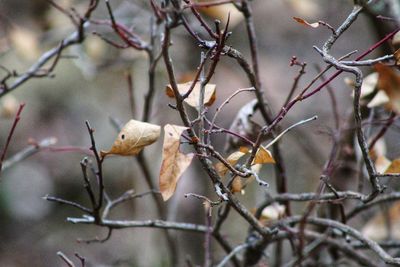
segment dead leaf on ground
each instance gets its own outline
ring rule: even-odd
[[[274,164],[275,162],[274,158],[272,156],[271,152],[263,147],[264,146],[260,146],[258,150],[252,163],[252,165],[257,164],[265,164],[270,163]]]
[[[199,82],[197,82],[192,92],[191,93],[184,101],[185,102],[192,107],[199,109],[199,101],[200,91],[201,87]],[[204,105],[207,106],[211,106],[214,102],[216,98],[216,85],[214,84],[208,84],[205,86],[204,99]],[[185,94],[189,91],[191,84],[192,86],[192,82],[186,82],[188,83],[178,84],[178,90],[181,95]],[[174,92],[171,86],[172,85],[167,85],[166,90],[166,95],[172,98],[174,97]]]
[[[295,17],[293,17],[294,20],[303,25],[308,26],[314,28],[315,28],[319,27],[319,23],[318,22],[310,23],[305,20],[301,18]]]
[[[363,228],[362,227],[361,233],[366,237],[373,240],[377,241],[381,241],[386,239],[390,236],[387,228],[387,224],[385,220],[385,215],[381,212],[379,212],[367,222]],[[387,212],[388,216],[387,216],[390,221],[391,229],[391,238],[396,239],[400,239],[400,202],[396,202],[390,206]]]
[[[159,138],[160,134],[160,126],[153,124],[148,123],[135,120],[130,120],[121,130],[109,151],[101,151],[101,156],[104,157],[111,154],[125,156],[132,156],[136,155],[145,147],[152,144]]]
[[[159,180],[159,187],[164,201],[167,201],[174,193],[176,189],[177,184],[180,178],[183,173],[188,167],[193,159],[194,155],[193,153],[187,154],[183,154],[180,150],[180,138],[183,132],[188,128],[180,126],[168,124],[164,126],[164,139],[162,159],[162,163],[160,171]]]

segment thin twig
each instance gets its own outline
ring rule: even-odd
[[[230,259],[242,250],[245,249],[251,245],[249,243],[245,243],[236,247],[226,256],[223,259],[217,266],[218,267],[222,267],[226,265]]]
[[[58,250],[57,254],[61,259],[66,264],[70,267],[75,267],[75,265],[63,252],[59,251]]]
[[[22,105],[21,103],[17,112],[14,120],[8,135],[7,138],[6,142],[2,151],[2,153],[0,159],[0,174],[1,174],[3,162],[5,158],[7,150],[12,138],[17,125],[21,117],[20,116],[23,109],[25,105],[23,102]]]

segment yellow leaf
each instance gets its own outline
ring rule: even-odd
[[[250,151],[250,149],[248,147],[242,146],[240,148],[239,146],[239,151],[243,153],[249,153]]]
[[[150,145],[156,141],[159,137],[160,133],[160,126],[156,125],[135,120],[130,120],[122,129],[118,135],[109,151],[101,151],[101,156],[104,157],[110,154],[125,156],[137,155],[144,147]]]
[[[239,24],[244,18],[241,12],[232,4],[222,4],[224,5],[219,5],[210,7],[198,8],[200,12],[214,19],[217,19],[225,23],[226,23],[229,14],[230,17],[229,28],[232,28]],[[207,2],[213,1],[211,0],[199,0],[198,3]]]
[[[319,23],[318,22],[310,23],[305,20],[301,18],[295,17],[292,18],[295,20],[299,23],[303,25],[308,26],[313,28],[317,28],[319,25]]]
[[[199,82],[197,82],[193,90],[189,96],[184,100],[186,103],[192,107],[199,108],[199,101],[200,91],[201,87]],[[216,85],[212,84],[208,84],[205,86],[204,99],[204,105],[207,106],[211,106],[214,102],[216,98]],[[183,95],[188,92],[192,84],[192,82],[186,82],[188,83],[178,84],[178,90],[181,95]],[[170,98],[174,97],[174,92],[171,86],[172,85],[167,85],[166,89],[166,93]]]
[[[178,181],[183,173],[187,168],[190,164],[194,156],[193,152],[189,154],[184,154],[180,152],[180,139],[182,132],[188,128],[180,126],[168,124],[164,126],[164,139],[162,159],[162,163],[160,171],[159,180],[159,185],[162,196],[164,201],[166,201],[174,194]]]
[[[389,167],[385,170],[385,174],[392,173],[400,173],[400,159],[396,159],[392,161]]]
[[[260,146],[258,150],[252,163],[252,165],[257,164],[275,163],[275,161],[273,158],[271,152],[266,149],[262,146]]]
[[[389,237],[389,233],[387,228],[387,224],[385,218],[386,216],[381,212],[371,218],[365,225],[362,229],[361,232],[364,236],[373,240],[378,241],[384,240]],[[397,202],[392,205],[387,212],[390,225],[391,225],[391,238],[396,239],[400,239],[400,202]]]

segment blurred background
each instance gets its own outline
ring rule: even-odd
[[[168,259],[165,239],[160,229],[135,229],[115,230],[109,241],[99,244],[78,243],[77,239],[103,238],[108,232],[95,226],[73,225],[66,222],[66,217],[81,216],[81,212],[69,207],[47,202],[41,197],[50,194],[88,205],[89,201],[85,192],[79,162],[86,154],[79,152],[59,152],[44,150],[8,168],[0,174],[0,266],[65,266],[55,253],[60,250],[72,258],[75,251],[87,259],[88,266],[165,266]],[[62,54],[71,57],[61,59],[54,72],[54,77],[32,79],[0,100],[0,148],[4,146],[18,104],[23,101],[26,105],[7,153],[8,158],[26,147],[34,140],[39,141],[49,137],[57,138],[57,146],[89,147],[90,141],[85,124],[87,119],[95,129],[95,138],[100,149],[108,149],[116,136],[116,130],[110,122],[110,117],[123,123],[133,118],[140,119],[147,87],[147,54],[132,49],[118,50],[90,33],[94,31],[113,36],[108,26],[90,26],[88,36],[82,45],[72,47]],[[308,62],[307,72],[299,84],[304,85],[317,74],[314,64],[324,66],[320,56],[312,49],[313,45],[320,46],[331,33],[325,27],[309,28],[294,21],[292,17],[301,17],[311,22],[322,20],[337,28],[352,10],[353,1],[343,0],[277,0],[263,1],[252,1],[260,55],[261,75],[267,98],[275,114],[287,96],[299,68],[289,66],[290,59],[295,56],[302,62]],[[0,0],[0,66],[23,73],[47,50],[74,31],[74,27],[66,16],[52,7],[44,0]],[[282,123],[282,129],[302,119],[318,115],[317,121],[291,132],[282,139],[281,146],[287,165],[290,192],[313,192],[330,148],[330,137],[320,133],[333,126],[333,116],[327,92],[323,92],[296,106]],[[205,220],[203,206],[199,200],[184,197],[185,192],[203,194],[215,199],[211,182],[195,160],[181,179],[174,197],[164,204],[168,207],[170,220],[203,224]],[[134,159],[130,157],[110,157],[104,164],[105,185],[110,196],[115,197],[132,188],[139,193],[148,191],[144,178]],[[347,31],[334,47],[333,54],[338,57],[354,50],[363,51],[378,40],[381,32],[366,15],[361,15],[354,25]],[[182,28],[174,31],[172,53],[177,73],[182,81],[193,75],[200,58],[200,51],[192,39]],[[147,2],[138,0],[120,1],[111,2],[118,21],[130,27],[145,40],[149,39],[150,8]],[[215,108],[237,89],[249,86],[245,75],[232,59],[222,58],[212,82],[217,85],[217,99],[208,116],[215,112]],[[167,81],[163,63],[159,63],[156,78],[156,93],[150,122],[163,126],[167,123],[181,124],[177,112],[167,106],[171,100],[163,93]],[[157,218],[153,197],[147,196],[123,204],[111,213],[111,218],[144,220]],[[194,263],[202,264],[204,238],[201,234],[173,232],[178,243],[181,260],[188,254]],[[243,242],[247,233],[247,223],[232,213],[223,231],[234,246]],[[247,34],[242,20],[239,16],[233,22],[230,29],[232,33],[228,43],[249,58]],[[331,84],[337,96],[341,117],[351,108],[351,88],[344,83],[342,75]],[[234,99],[220,115],[218,124],[228,128],[240,108],[254,97],[248,93]],[[156,185],[161,159],[162,138],[144,151],[145,155],[151,164],[151,171]],[[252,183],[240,199],[250,209],[265,198],[265,190]],[[55,0],[61,7],[83,10],[89,1]],[[264,166],[261,176],[272,185],[266,190],[273,195],[275,191],[272,166]],[[133,76],[134,115],[131,111],[126,73]],[[108,19],[105,3],[101,1],[93,17],[97,19]],[[225,255],[217,244],[213,244],[214,259],[220,259]],[[214,139],[216,147],[222,151],[226,137],[221,135]],[[388,154],[394,158],[400,145],[394,141]],[[295,204],[298,211],[303,206]]]

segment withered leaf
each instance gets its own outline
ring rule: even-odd
[[[375,143],[372,149],[370,149],[369,154],[371,158],[374,161],[378,159],[376,158],[383,157],[381,156],[385,157],[387,153],[387,148],[385,140],[383,137],[380,137]]]
[[[377,72],[373,72],[365,77],[363,80],[361,87],[361,97],[364,97],[373,93],[377,86],[378,85],[379,75]]]
[[[244,156],[247,152],[237,151],[235,152],[234,152],[228,156],[227,161],[230,165],[234,166],[238,161],[240,158]],[[225,176],[228,171],[228,169],[222,162],[218,162],[215,166],[216,169],[220,176]]]
[[[381,106],[389,102],[390,100],[389,96],[387,95],[385,91],[381,91],[381,90],[376,93],[376,94],[367,105],[368,108],[377,107],[377,106]]]
[[[266,149],[262,146],[260,146],[258,150],[252,163],[252,165],[256,164],[260,164],[275,163],[275,160],[274,160],[270,151]]]
[[[319,23],[318,22],[310,23],[303,19],[298,17],[293,17],[293,19],[297,21],[299,23],[303,25],[308,26],[313,28],[317,28],[319,25]]]
[[[400,31],[398,32],[393,36],[392,41],[392,45],[396,48],[398,48],[400,45]]]
[[[200,91],[201,87],[199,82],[197,82],[193,90],[190,94],[184,101],[185,102],[190,106],[198,109],[200,105],[199,106],[199,101]],[[204,99],[204,105],[207,106],[211,106],[214,102],[216,98],[216,85],[214,84],[208,84],[205,86]],[[181,95],[182,95],[186,94],[189,90],[192,84],[192,82],[188,82],[186,83],[178,84],[178,90]],[[171,86],[172,85],[167,85],[166,90],[166,95],[172,98],[174,97],[174,92]]]
[[[389,98],[389,102],[384,107],[388,109],[397,112],[395,113],[400,113],[400,77],[399,73],[395,69],[385,65],[381,64],[376,64],[375,67],[376,70],[379,74],[378,89],[384,91]]]
[[[361,232],[364,236],[373,240],[378,241],[384,240],[389,237],[389,233],[385,217],[387,216],[381,212],[372,217],[365,225],[362,229]],[[394,239],[400,239],[400,202],[395,202],[397,203],[392,204],[388,210],[387,213],[390,225],[391,225],[391,233],[390,237]]]
[[[182,134],[187,128],[180,126],[168,124],[164,126],[164,139],[163,148],[162,161],[159,178],[159,185],[162,196],[164,201],[167,201],[175,192],[178,181],[183,173],[187,168],[190,164],[194,156],[194,153],[187,154],[183,154],[180,150],[180,138]]]
[[[399,158],[394,160],[390,163],[390,164],[388,168],[385,170],[385,174],[392,173],[400,173],[400,160]]]
[[[243,178],[239,176],[235,176],[233,181],[232,184],[231,192],[234,193],[241,193],[242,195],[246,194],[244,190],[247,185],[255,179],[254,175],[247,178]],[[262,165],[263,164],[256,164],[251,166],[251,170],[255,173],[257,174],[260,172]]]
[[[381,155],[382,156],[378,156],[375,161],[375,166],[376,170],[378,173],[382,173],[386,172],[391,165],[391,161],[386,158],[385,156]]]
[[[101,156],[104,157],[111,154],[125,156],[132,156],[136,155],[145,147],[152,144],[159,138],[160,134],[160,126],[153,124],[148,123],[135,120],[131,120],[125,124],[118,135],[109,151],[101,151]]]
[[[269,223],[277,220],[282,218],[284,215],[286,210],[285,206],[275,202],[270,205],[264,208],[261,213],[260,221],[265,225]]]
[[[395,64],[396,66],[400,66],[400,48],[396,50],[393,55],[395,59]]]
[[[230,127],[229,130],[247,138],[251,140],[255,140],[261,128],[261,126],[251,120],[252,116],[256,111],[258,103],[258,99],[254,99],[246,104],[239,110]],[[242,139],[232,135],[228,135],[227,139],[227,143],[225,149],[227,151],[232,148],[235,149],[241,146],[245,145]]]

